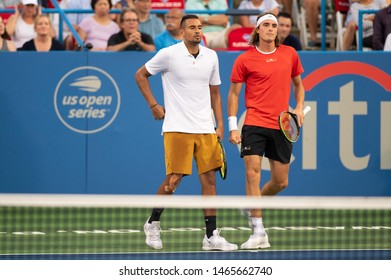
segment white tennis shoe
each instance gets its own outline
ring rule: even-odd
[[[148,223],[148,219],[147,221],[144,225],[144,230],[146,237],[146,244],[151,247],[155,249],[162,249],[163,247],[162,240],[161,242],[160,235],[161,229],[160,225],[160,221],[153,221],[152,223]]]
[[[203,244],[202,249],[208,251],[212,250],[229,251],[233,251],[238,249],[238,245],[230,243],[220,236],[218,230],[214,230],[212,236],[208,239],[206,235],[205,236],[203,240]]]
[[[241,249],[263,249],[271,247],[269,242],[267,234],[263,235],[260,235],[254,234],[249,237],[248,241],[247,241],[241,245]]]

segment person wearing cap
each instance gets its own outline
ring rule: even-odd
[[[26,41],[33,39],[36,35],[34,28],[34,22],[35,18],[40,12],[38,5],[37,0],[22,0],[20,5],[15,5],[15,13],[7,20],[6,30],[11,39],[14,43],[17,48],[21,48]]]
[[[281,112],[289,110],[289,104],[291,85],[292,80],[296,105],[293,111],[297,116],[299,125],[303,125],[304,117],[303,111],[305,93],[301,78],[303,68],[296,50],[292,47],[280,44],[278,37],[278,24],[277,17],[271,13],[264,13],[257,18],[256,26],[251,35],[250,44],[254,47],[238,56],[233,65],[231,76],[231,82],[228,97],[228,118],[230,135],[228,140],[235,145],[241,144],[241,151],[240,155],[244,160],[246,175],[246,194],[250,196],[275,195],[288,186],[289,165],[293,146],[281,133],[278,122],[278,117]],[[246,242],[241,245],[241,249],[258,249],[271,247],[263,225],[261,209],[251,209],[249,215],[249,223],[253,229],[253,233]],[[240,136],[238,128],[237,119],[239,96],[244,82],[245,84],[245,103],[247,111],[242,130]],[[262,157],[268,157],[271,173],[270,180],[260,189]]]

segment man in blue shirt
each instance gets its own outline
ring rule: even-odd
[[[183,36],[180,31],[180,24],[182,17],[186,14],[184,14],[183,10],[176,8],[171,8],[165,16],[166,30],[161,33],[155,37],[154,42],[157,51],[163,48],[173,45],[182,41],[183,40]],[[205,46],[204,37],[201,41],[200,45]]]
[[[155,45],[157,51],[161,49],[175,44],[181,41],[182,41],[182,35],[180,31],[180,24],[181,20],[184,15],[183,11],[177,8],[173,8],[169,10],[165,16],[166,28],[166,30],[155,37],[154,41]]]

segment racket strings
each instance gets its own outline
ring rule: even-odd
[[[223,145],[222,142],[219,141],[221,154],[222,164],[222,165],[219,171],[222,179],[225,180],[227,172],[227,162],[225,150]]]
[[[299,136],[299,131],[296,120],[294,118],[291,114],[286,113],[284,114],[283,114],[280,120],[281,120],[281,125],[284,133],[291,141],[295,141]]]

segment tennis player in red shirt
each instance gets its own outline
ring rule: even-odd
[[[229,141],[233,144],[241,144],[241,156],[244,160],[246,172],[246,192],[248,196],[275,195],[288,186],[289,165],[293,146],[283,135],[279,128],[278,117],[280,113],[289,109],[290,90],[292,80],[296,105],[292,113],[297,114],[299,125],[302,125],[304,118],[303,110],[305,93],[300,74],[304,71],[297,53],[292,47],[280,44],[277,34],[278,22],[276,16],[270,13],[265,13],[258,17],[256,26],[253,31],[250,43],[254,47],[237,57],[232,70],[231,83],[228,98],[228,116],[230,136]],[[257,249],[271,247],[263,225],[261,209],[250,209],[249,222],[253,229],[253,233],[247,241],[241,245],[241,249]],[[239,135],[237,123],[238,102],[243,83],[245,83],[245,104],[247,111],[241,136]],[[271,174],[270,180],[260,190],[261,170],[261,163],[264,156],[269,159]]]

